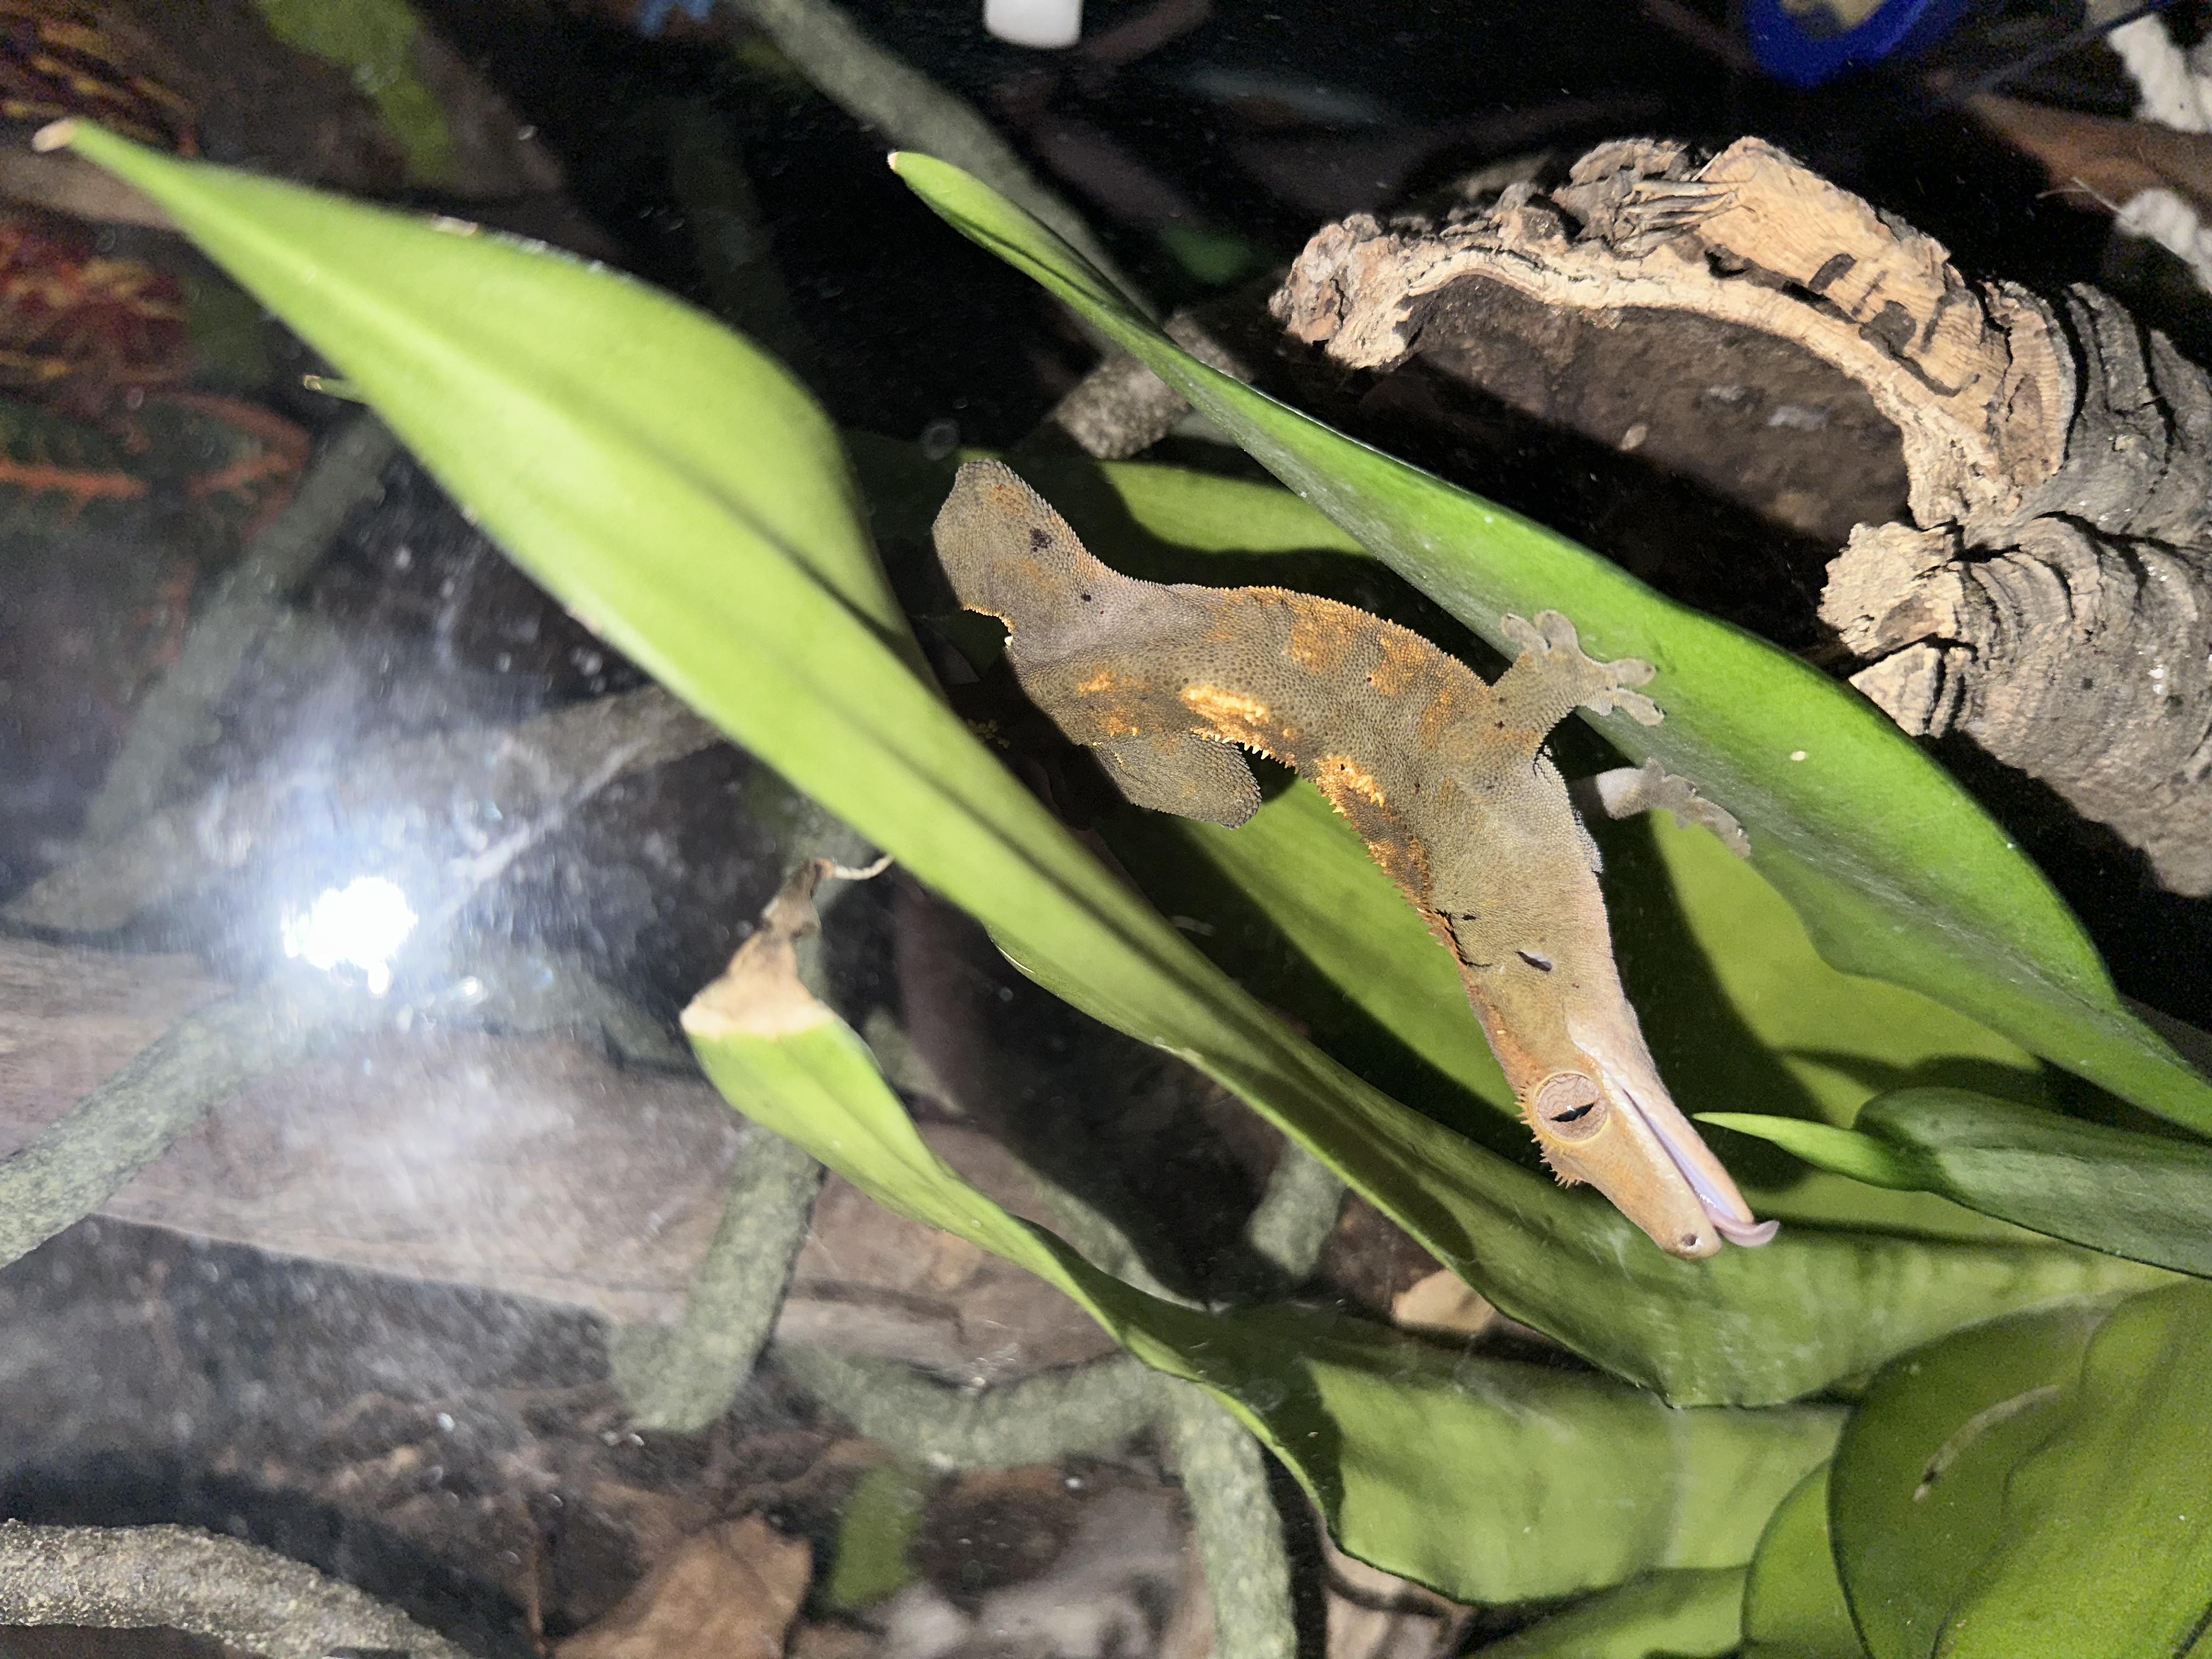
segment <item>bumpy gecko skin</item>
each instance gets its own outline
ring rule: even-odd
[[[1276,759],[1316,783],[1457,960],[1465,989],[1548,1164],[1563,1183],[1592,1183],[1666,1251],[1691,1260],[1771,1238],[1662,1084],[1615,970],[1596,873],[1598,856],[1542,744],[1550,729],[1577,707],[1620,710],[1648,725],[1661,714],[1634,687],[1651,676],[1642,662],[1597,663],[1580,651],[1571,623],[1554,611],[1504,624],[1522,653],[1493,684],[1413,633],[1345,605],[1285,590],[1157,585],[1119,574],[1089,554],[1058,514],[1005,465],[981,461],[963,465],[933,528],[939,557],[963,605],[1006,623],[1009,662],[1027,696],[1070,739],[1094,749],[1134,804],[1236,827],[1252,817],[1261,799],[1243,749]]]

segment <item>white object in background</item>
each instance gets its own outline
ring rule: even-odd
[[[2208,88],[2203,79],[2193,73],[2186,56],[2168,33],[2162,18],[2150,12],[2112,31],[2106,37],[2136,83],[2142,98],[2136,118],[2184,131],[2202,132],[2212,129],[2212,106],[2208,106]]]
[[[2139,192],[2124,204],[2115,216],[2115,225],[2122,233],[2154,240],[2190,265],[2199,287],[2212,293],[2212,229],[2204,225],[2193,208],[2171,190],[2154,189]]]
[[[1038,49],[1066,48],[1076,45],[1080,39],[1082,0],[984,0],[983,24],[988,33],[1010,43]]]
[[[2142,94],[2135,118],[2188,132],[2212,131],[2212,79],[2197,71],[2168,33],[2160,15],[2150,13],[2132,21],[2106,36]],[[2152,240],[2188,264],[2200,288],[2212,292],[2212,234],[2190,204],[2172,191],[2156,189],[2142,191],[2120,206],[2114,220],[2121,233]]]

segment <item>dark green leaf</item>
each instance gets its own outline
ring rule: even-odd
[[[1769,1509],[1832,1449],[1838,1417],[1823,1407],[1672,1412],[1647,1394],[1587,1375],[1474,1358],[1328,1313],[1283,1306],[1206,1314],[1147,1295],[1091,1266],[1052,1233],[1006,1212],[936,1158],[850,1029],[811,997],[776,1002],[772,1031],[763,1028],[757,981],[720,981],[685,1016],[696,1049],[715,1086],[746,1115],[804,1146],[889,1208],[967,1238],[1059,1285],[1146,1365],[1211,1388],[1299,1476],[1348,1552],[1462,1600],[1522,1601],[1608,1584],[1652,1568],[1736,1566],[1747,1558]]]
[[[1837,1565],[1861,1636],[1874,1659],[1929,1659],[1961,1597],[1978,1578],[2005,1534],[2004,1489],[2021,1458],[2048,1439],[2059,1419],[2060,1390],[2078,1374],[2081,1358],[2107,1310],[2080,1308],[2021,1316],[1964,1330],[1884,1368],[1848,1425],[1830,1475],[1830,1522]],[[2057,1655],[2061,1650],[2031,1646],[2021,1652]]]
[[[2048,1437],[2017,1462],[2004,1489],[1995,1553],[1960,1584],[1938,1650],[1948,1659],[2013,1659],[2021,1655],[2096,1655],[2100,1659],[2185,1659],[2204,1653],[2212,1628],[2212,1286],[2187,1283],[2124,1302],[2096,1333],[2077,1376],[2065,1382],[2047,1416]]]
[[[1819,1167],[1881,1186],[1936,1193],[1988,1215],[2132,1260],[2212,1277],[2212,1151],[2201,1145],[2079,1121],[1960,1090],[1923,1087],[1898,1091],[1869,1103],[1851,1129],[1748,1114],[1703,1114],[1704,1120],[1771,1140]]]
[[[1826,1465],[1808,1475],[1774,1512],[1755,1553],[1746,1586],[1743,1613],[1744,1659],[1866,1659],[1836,1569],[1829,1534],[1829,1475]]]

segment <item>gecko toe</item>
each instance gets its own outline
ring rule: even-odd
[[[1651,664],[1643,659],[1625,657],[1601,665],[1611,674],[1614,686],[1621,688],[1641,686],[1650,682],[1656,672]]]
[[[1564,614],[1553,610],[1547,610],[1538,614],[1534,623],[1546,645],[1553,650],[1571,654],[1580,654],[1578,634],[1574,623]]]
[[[1686,811],[1676,810],[1676,820],[1686,826],[1692,823],[1701,825],[1716,836],[1730,852],[1741,858],[1748,859],[1751,855],[1751,848],[1747,834],[1735,817],[1725,809],[1701,797],[1697,797]]]
[[[1662,712],[1652,699],[1638,692],[1616,687],[1603,695],[1604,700],[1601,704],[1593,704],[1605,710],[1616,709],[1626,714],[1637,723],[1645,726],[1657,726],[1663,719]]]

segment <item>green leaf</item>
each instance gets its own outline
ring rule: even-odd
[[[1745,1587],[1743,1607],[1744,1659],[1864,1659],[1865,1650],[1857,1635],[1837,1571],[1829,1536],[1829,1471],[1826,1465],[1808,1475],[1775,1511],[1755,1553]]]
[[[1874,1659],[2013,1659],[2015,1655],[2098,1655],[2100,1659],[2171,1659],[2198,1651],[2212,1617],[2212,1287],[2191,1282],[2128,1299],[2101,1319],[2089,1310],[2024,1316],[1966,1331],[1884,1369],[1847,1429],[1832,1473],[1832,1520],[1841,1574],[1860,1631]]]
[[[1053,1233],[1008,1213],[941,1162],[921,1138],[851,1028],[802,992],[763,1032],[764,999],[743,960],[685,1015],[696,1050],[713,1084],[744,1115],[805,1148],[888,1208],[966,1238],[1055,1284],[1146,1365],[1209,1388],[1279,1456],[1317,1500],[1336,1538],[1351,1553],[1461,1600],[1513,1601],[1568,1594],[1656,1568],[1733,1566],[1747,1559],[1768,1509],[1832,1447],[1838,1414],[1822,1407],[1671,1412],[1649,1395],[1589,1376],[1470,1357],[1338,1316],[1283,1305],[1208,1314],[1143,1293],[1089,1264]]]
[[[1698,1120],[1754,1136],[1781,1146],[1817,1167],[1869,1184],[1893,1190],[1942,1190],[1927,1183],[1930,1176],[1914,1160],[1873,1135],[1817,1121],[1745,1113],[1697,1113]]]
[[[381,118],[404,149],[410,182],[430,187],[450,186],[458,182],[455,139],[442,103],[422,74],[415,48],[422,24],[406,0],[254,0],[272,33],[284,43],[342,70],[374,103]]]
[[[1852,1130],[1749,1114],[1701,1114],[1703,1120],[1771,1140],[1821,1168],[1878,1185],[1936,1193],[1987,1215],[2132,1260],[2212,1278],[2212,1152],[2199,1144],[2087,1123],[1955,1089],[1919,1088],[1885,1095],[1867,1105]]]
[[[1930,1659],[1963,1591],[1978,1578],[2004,1534],[2003,1492],[2021,1457],[2049,1438],[2058,1419],[2061,1387],[2078,1374],[2081,1358],[2107,1310],[2079,1308],[2021,1316],[1962,1331],[1883,1369],[1848,1425],[1831,1473],[1830,1521],[1837,1564],[1859,1633],[1874,1659]],[[2058,1654],[2067,1650],[2033,1644],[2017,1652]]]
[[[1734,1651],[1739,1641],[1744,1573],[1741,1569],[1656,1573],[1607,1590],[1510,1638],[1476,1650],[1481,1659],[1660,1659],[1660,1656],[1718,1656]]]
[[[1663,1255],[1607,1205],[1489,1154],[1373,1089],[1291,1033],[1074,841],[938,698],[869,544],[835,434],[811,399],[774,363],[697,313],[607,271],[489,235],[460,234],[279,183],[158,155],[88,126],[75,143],[159,199],[204,248],[329,358],[522,566],[645,670],[936,890],[987,923],[1011,957],[1086,1012],[1201,1066],[1315,1152],[1497,1304],[1616,1372],[1686,1402],[1765,1403],[1805,1395],[1976,1317],[2146,1282],[2146,1269],[2068,1252],[1794,1232],[1767,1249],[1692,1265]]]
[[[1595,655],[1644,658],[1658,671],[1650,692],[1671,717],[1653,729],[1608,716],[1601,729],[1634,760],[1654,755],[1735,812],[1750,831],[1759,866],[1798,910],[1826,957],[1842,969],[1913,988],[2154,1111],[2212,1133],[2212,1086],[2121,1005],[2094,951],[2051,886],[1979,807],[1889,721],[1853,691],[1750,635],[1674,604],[1571,541],[1334,432],[1189,357],[1060,240],[973,178],[928,156],[902,153],[892,163],[910,188],[957,228],[1034,278],[1148,365],[1263,464],[1494,646],[1502,616],[1558,607],[1571,615]]]
[[[1978,1571],[1963,1579],[1939,1648],[1948,1659],[2012,1659],[2020,1654],[2096,1655],[2101,1659],[2182,1659],[2204,1651],[2212,1624],[2212,1286],[2189,1283],[2124,1302],[2095,1334],[2076,1377],[2066,1382],[2047,1416],[2053,1431],[2012,1468],[1997,1521],[1998,1548]]]

